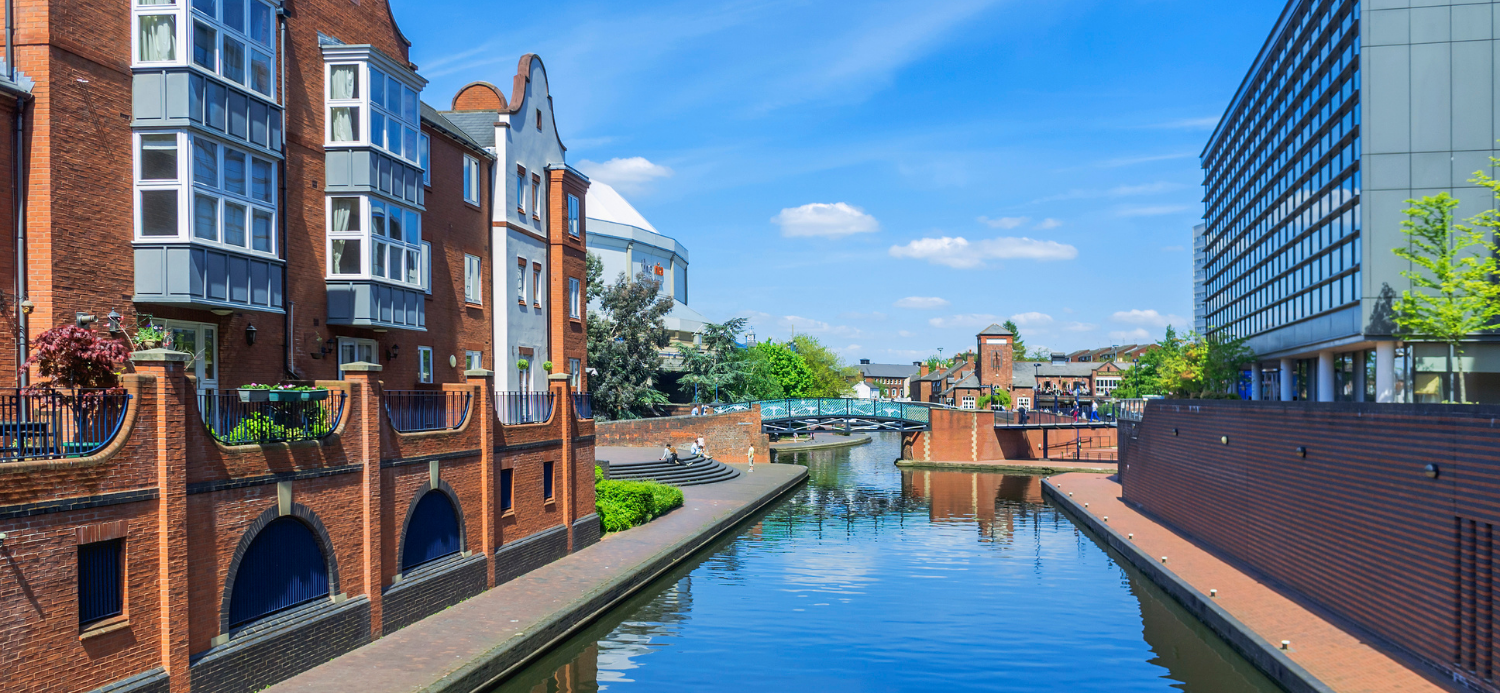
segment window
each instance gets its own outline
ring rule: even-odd
[[[961,409],[976,409],[976,398],[972,396],[964,396],[961,401]]]
[[[431,187],[430,145],[430,137],[424,133],[419,136],[419,160],[420,165],[423,170],[423,177],[424,185]]]
[[[258,0],[228,0],[218,3],[207,0],[195,0],[188,9],[171,0],[136,0],[134,11],[134,61],[135,65],[183,64],[186,58],[194,66],[223,76],[226,80],[249,87],[267,98],[274,98],[272,19],[270,5]],[[186,36],[178,35],[179,24],[187,29]],[[188,43],[185,50],[179,50],[179,43]]]
[[[478,370],[483,369],[483,351],[467,350],[465,360],[465,370]]]
[[[416,165],[427,168],[427,147],[421,144],[418,92],[407,84],[365,62],[339,62],[326,65],[326,144],[366,144],[376,147]],[[424,175],[424,181],[430,183],[430,178]]]
[[[1018,396],[1016,399],[1016,403],[1017,407],[1021,407],[1030,408],[1031,404],[1031,397],[1022,397]]]
[[[532,175],[532,200],[531,213],[534,219],[540,220],[543,207],[543,185],[540,176]]]
[[[428,252],[421,239],[421,215],[414,210],[369,195],[332,195],[327,197],[327,230],[328,277],[382,279],[394,283],[426,289],[430,286]]]
[[[480,204],[480,172],[478,160],[465,154],[463,161],[464,200],[476,205]]]
[[[533,269],[532,296],[532,302],[538,309],[541,305],[542,291],[541,279],[542,273],[541,264],[534,264]]]
[[[136,141],[137,239],[165,240],[185,239],[275,256],[276,164],[196,133],[169,132],[165,133],[138,133]]]
[[[418,379],[420,383],[433,383],[433,351],[431,347],[419,346],[418,351],[419,368]]]
[[[527,179],[525,167],[517,166],[517,172],[515,193],[516,205],[517,211],[523,215],[525,214],[526,192],[526,183]]]
[[[422,287],[425,293],[432,294],[431,271],[431,253],[432,247],[430,241],[423,241],[421,251],[422,273]]]
[[[517,273],[516,296],[519,304],[525,305],[526,301],[525,286],[526,288],[526,274],[528,263],[524,257],[518,257],[517,262],[518,269]]]
[[[502,511],[509,511],[512,507],[512,486],[513,470],[509,468],[503,468],[500,472],[500,507]]]
[[[577,278],[568,278],[568,295],[569,317],[576,319],[581,318],[581,298],[580,283]]]
[[[544,498],[551,501],[554,497],[554,461],[544,461],[543,480],[543,484]]]
[[[123,538],[83,544],[78,546],[78,609],[80,625],[86,625],[122,614],[124,605],[122,558]]]
[[[576,358],[570,358],[568,361],[568,373],[571,387],[576,390],[580,387],[581,373],[581,360]]]
[[[349,363],[359,362],[378,363],[377,357],[378,343],[373,340],[366,339],[339,337],[338,342],[338,353],[340,369],[340,380],[344,377],[342,366]]]
[[[462,545],[460,541],[458,515],[450,499],[443,491],[431,490],[423,495],[411,513],[402,542],[401,571],[408,571],[416,567],[459,552]]]
[[[136,17],[137,29],[135,37],[137,44],[136,63],[166,63],[175,62],[177,58],[177,16],[173,14],[138,14]]]
[[[464,259],[465,264],[464,285],[464,294],[466,302],[477,304],[481,304],[482,274],[481,258],[465,254]]]
[[[540,109],[537,109],[536,114],[536,126],[539,131],[542,127],[543,120],[542,119],[542,113]]]
[[[580,227],[579,223],[580,213],[579,197],[569,194],[567,197],[568,231],[570,235],[576,238],[580,236]]]

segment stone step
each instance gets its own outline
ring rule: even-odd
[[[737,477],[740,473],[736,470],[714,460],[695,457],[684,460],[682,465],[674,465],[670,462],[654,461],[634,463],[612,464],[610,470],[610,479],[637,480],[653,480],[670,485],[681,486],[698,485],[723,481]]]

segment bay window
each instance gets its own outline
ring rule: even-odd
[[[136,240],[171,241],[185,240],[275,256],[275,164],[197,133],[167,131],[136,133],[135,170],[137,203]],[[252,169],[253,184],[246,188],[245,167]]]
[[[183,7],[178,0],[136,0],[133,11],[135,27],[132,37],[136,66],[186,65],[190,64],[253,90],[269,99],[275,99],[273,19],[271,5],[259,0],[192,0],[190,9]],[[186,43],[186,51],[178,48]]]
[[[368,195],[336,195],[327,197],[328,262],[327,273],[330,278],[378,279],[415,288],[423,288],[424,263],[420,212]]]
[[[366,62],[331,62],[326,65],[327,145],[370,145],[426,169],[427,163],[421,140],[418,90]]]

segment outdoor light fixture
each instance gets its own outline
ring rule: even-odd
[[[389,347],[387,352],[387,356],[388,360],[392,360],[396,359],[399,355],[399,344],[394,344]]]
[[[1216,598],[1217,594],[1217,590],[1215,589],[1211,589],[1210,592],[1210,597],[1212,598]]]
[[[248,346],[253,346],[256,341],[257,328],[252,323],[246,326],[245,335],[246,342]]]
[[[118,312],[112,309],[106,317],[108,322],[108,332],[113,336],[118,336],[122,330],[120,322],[122,317]]]
[[[1295,449],[1298,455],[1303,458],[1307,458],[1307,448],[1304,446],[1300,446]]]
[[[328,354],[333,353],[333,348],[337,343],[335,338],[330,338],[319,344],[317,351],[309,354],[313,359],[320,359]]]
[[[1221,443],[1225,445],[1229,445],[1229,440],[1227,436],[1222,436],[1221,439]]]
[[[1427,464],[1424,469],[1425,475],[1429,478],[1437,478],[1439,475],[1439,469],[1437,465],[1433,464]]]
[[[75,312],[75,319],[77,327],[82,328],[87,328],[98,320],[96,316],[92,314],[80,312]]]

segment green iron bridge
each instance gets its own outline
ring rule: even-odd
[[[751,410],[752,405],[759,404],[763,432],[776,435],[808,432],[816,430],[837,430],[871,432],[913,432],[930,430],[930,404],[893,402],[843,398],[811,398],[807,399],[787,399],[746,402],[714,406],[715,413],[726,413]]]

